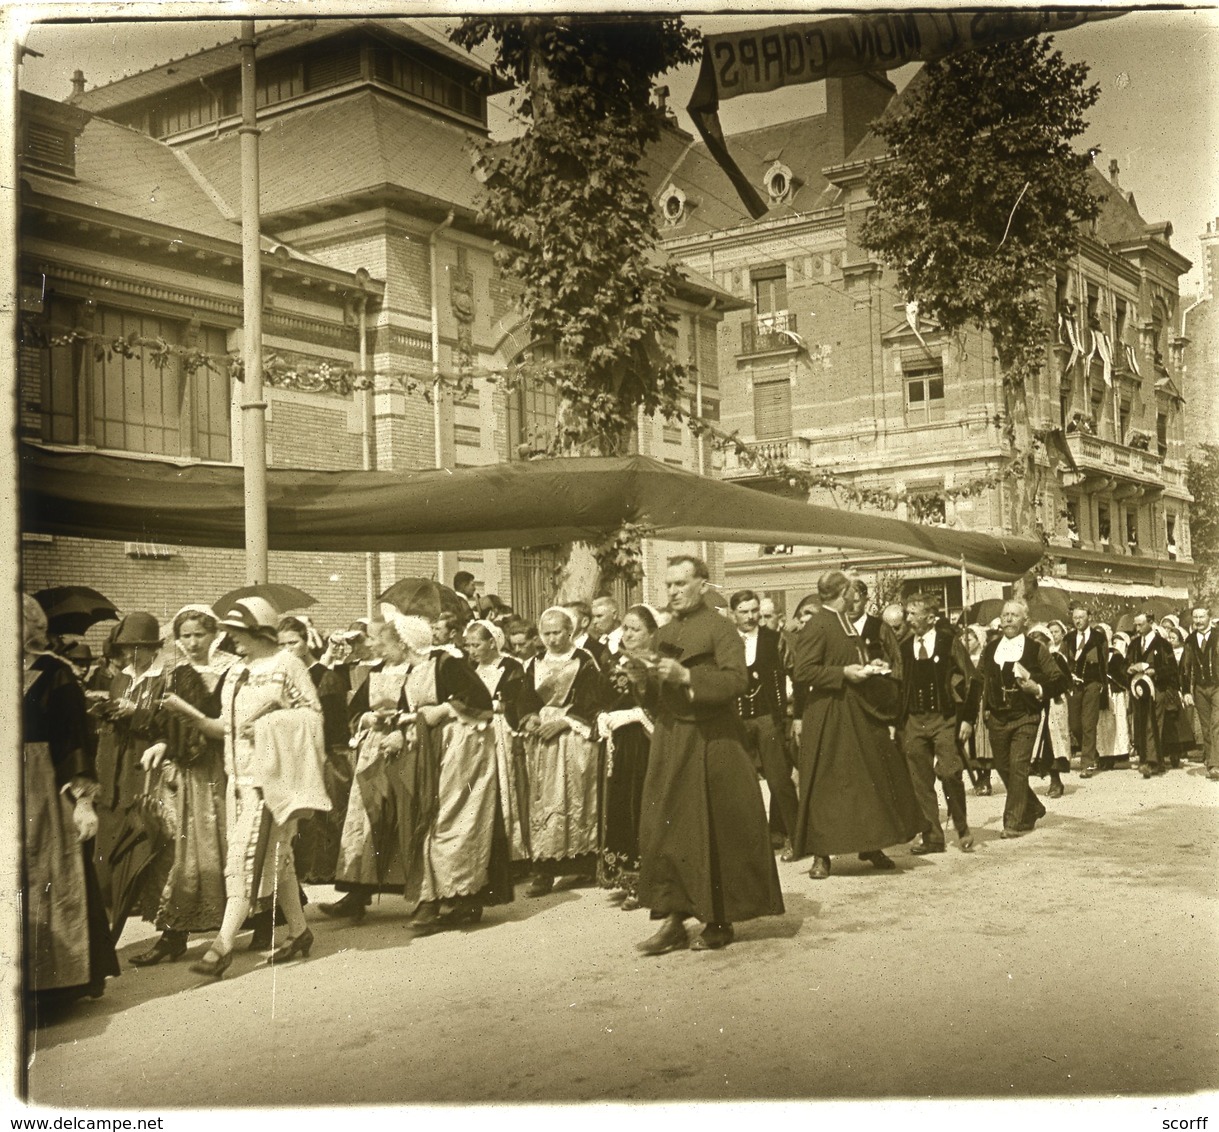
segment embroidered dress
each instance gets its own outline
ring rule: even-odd
[[[353,741],[355,751],[352,780],[335,872],[336,886],[340,891],[362,886],[401,890],[404,881],[395,796],[387,779],[387,764],[395,753],[392,749],[402,743],[401,728],[389,722],[358,730]],[[349,714],[357,721],[365,711],[409,711],[404,689],[409,664],[404,663],[369,668],[367,676],[353,698]],[[389,739],[397,731],[399,739]]]
[[[591,727],[600,700],[600,673],[591,655],[579,648],[559,657],[549,653],[530,661],[526,668],[526,693],[529,709],[543,723],[564,718],[571,727],[550,740],[541,740],[535,730],[525,738],[526,762],[530,789],[529,835],[533,861],[559,861],[597,853],[598,845],[598,745],[591,737]]]
[[[511,900],[511,886],[507,881],[507,847],[500,809],[495,734],[492,724],[491,696],[468,662],[436,648],[425,662],[413,666],[406,678],[406,696],[413,712],[428,706],[449,703],[459,717],[431,728],[420,719],[415,719],[416,740],[427,743],[439,756],[434,815],[428,823],[417,858],[408,860],[405,893],[408,905],[470,897],[482,904]]]
[[[175,837],[171,865],[157,906],[145,911],[145,919],[154,920],[159,930],[206,931],[220,927],[225,903],[224,869],[226,856],[225,817],[226,780],[223,742],[205,739],[198,731],[163,709],[156,714],[157,732],[169,748],[159,773],[159,784],[174,810]],[[214,697],[225,665],[209,666],[182,663],[168,674],[167,688],[194,707],[214,716]]]
[[[501,656],[494,664],[477,666],[476,673],[492,697],[493,712],[492,727],[494,736],[500,807],[513,861],[529,859],[527,819],[527,777],[524,764],[524,749],[514,729],[519,720],[519,699],[524,680],[523,666],[513,657]]]
[[[225,766],[228,776],[228,846],[225,875],[228,894],[249,898],[258,909],[269,906],[277,885],[296,885],[291,844],[296,825],[295,814],[308,810],[326,810],[329,805],[322,781],[323,748],[320,704],[307,670],[299,659],[283,652],[234,664],[221,688],[221,718],[226,725]],[[254,738],[243,736],[243,728],[253,720]],[[279,740],[289,733],[295,749],[287,749]]]
[[[639,829],[643,803],[643,792],[654,722],[630,694],[623,694],[597,720],[597,731],[604,745],[602,788],[602,818],[598,862],[598,882],[602,887],[625,890],[632,894],[637,890],[640,862]]]

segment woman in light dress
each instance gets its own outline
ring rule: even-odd
[[[286,920],[289,938],[271,951],[268,962],[277,963],[308,954],[314,941],[302,908],[291,848],[298,816],[330,807],[323,780],[324,746],[320,703],[307,669],[298,658],[280,649],[277,639],[278,612],[261,597],[241,598],[217,624],[227,631],[241,659],[230,668],[221,687],[219,720],[187,706],[171,705],[208,737],[223,737],[228,780],[226,882],[226,903],[221,927],[204,957],[190,968],[199,974],[220,978],[231,964],[235,938],[255,903],[278,904]]]
[[[1110,643],[1108,674],[1108,706],[1099,713],[1097,728],[1098,762],[1103,769],[1112,769],[1117,761],[1129,758],[1131,754],[1131,732],[1129,718],[1128,676],[1126,672],[1126,657],[1129,645],[1129,635],[1122,631],[1114,632],[1103,622],[1100,626]]]
[[[527,713],[523,723],[530,793],[529,836],[534,873],[526,895],[539,897],[551,891],[558,875],[577,875],[591,878],[595,874],[598,843],[598,745],[592,737],[592,728],[603,699],[601,672],[591,654],[573,644],[574,623],[568,610],[554,606],[542,613],[538,628],[547,652],[526,664],[525,708]]]

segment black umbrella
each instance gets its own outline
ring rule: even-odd
[[[264,583],[239,587],[226,593],[214,603],[213,609],[217,615],[222,617],[229,612],[237,601],[243,598],[258,597],[267,601],[281,614],[289,610],[305,608],[316,604],[317,599],[300,588],[291,585],[278,583]]]
[[[407,577],[396,582],[379,596],[378,601],[393,604],[404,614],[421,616],[433,620],[442,612],[451,612],[463,620],[468,620],[472,611],[467,601],[454,590],[431,579],[416,577]]]
[[[107,598],[96,590],[83,586],[72,585],[52,587],[38,591],[34,597],[47,615],[48,631],[57,635],[84,635],[90,627],[102,621],[118,619],[117,607]]]
[[[124,814],[122,827],[109,856],[114,898],[111,926],[111,939],[117,944],[127,920],[139,897],[149,869],[167,853],[172,855],[176,833],[176,816],[172,802],[166,793],[164,780],[158,775],[154,785],[153,774],[145,773],[144,792],[135,797]]]

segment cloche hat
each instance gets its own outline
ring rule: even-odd
[[[267,637],[273,640],[277,639],[280,616],[272,604],[261,597],[253,596],[235,600],[229,610],[216,622],[219,626],[229,630],[243,631],[255,635]]]
[[[140,611],[128,614],[122,621],[114,638],[114,644],[121,646],[160,646],[164,642],[157,619],[150,613]]]

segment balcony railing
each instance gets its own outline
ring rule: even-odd
[[[791,312],[784,312],[763,315],[742,324],[741,355],[751,355],[797,349],[800,343],[794,336],[797,330],[797,315]]]
[[[1141,449],[1136,449],[1092,435],[1073,432],[1066,435],[1067,445],[1078,464],[1085,469],[1098,469],[1128,478],[1160,484],[1164,482],[1163,462],[1158,455]]]
[[[802,437],[790,437],[772,440],[752,441],[750,445],[762,459],[784,464],[803,469],[812,468],[812,457],[813,441]],[[750,465],[729,448],[724,453],[723,475],[728,478],[756,475],[761,471],[757,465]]]

